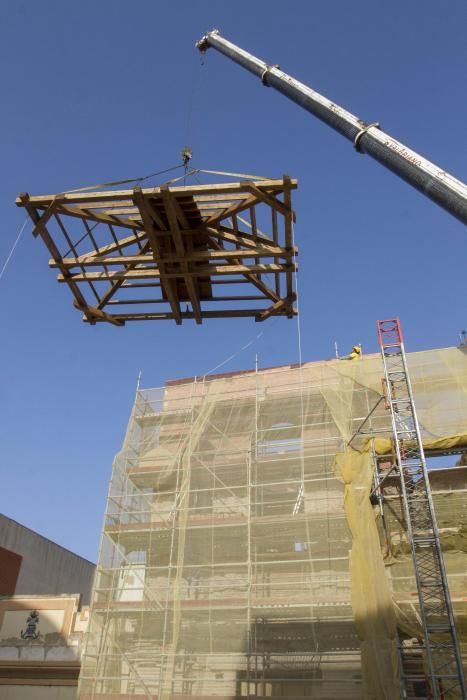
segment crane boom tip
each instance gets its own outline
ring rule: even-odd
[[[216,34],[220,34],[220,30],[215,28],[203,35],[195,44],[199,51],[204,52],[210,47],[209,39],[211,35]]]

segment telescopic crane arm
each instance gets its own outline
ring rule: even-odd
[[[352,142],[357,151],[371,156],[467,225],[467,186],[439,167],[424,158],[381,130],[379,123],[367,123],[284,72],[276,65],[269,65],[222,37],[218,30],[213,30],[201,38],[196,45],[199,50],[203,52],[212,47],[259,77],[264,85],[274,88],[340,133]]]

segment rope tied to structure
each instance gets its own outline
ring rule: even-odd
[[[28,220],[27,216],[20,228],[16,238],[10,251],[0,272],[0,278],[1,280],[9,263],[19,242]]]

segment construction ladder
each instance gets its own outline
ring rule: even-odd
[[[438,700],[449,698],[467,698],[460,648],[457,636],[449,590],[424,453],[407,364],[399,318],[378,321],[378,331],[384,369],[386,394],[391,414],[395,455],[401,483],[401,494],[408,538],[411,547],[424,639],[425,675],[416,674],[410,670],[410,646],[400,645],[404,692],[406,698],[414,696],[416,687],[427,685],[428,697]]]

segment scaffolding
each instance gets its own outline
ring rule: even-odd
[[[391,418],[381,399],[381,360],[373,355],[354,362],[336,360],[219,376],[211,379],[168,382],[164,389],[138,390],[122,451],[115,458],[96,576],[89,629],[78,692],[81,700],[220,698],[262,697],[365,698],[400,698],[399,637],[416,638],[420,631],[417,613],[411,615],[416,588],[413,572],[407,569],[400,519],[386,517],[386,540],[382,533],[381,509],[368,498],[373,486],[373,455],[386,455],[390,450]],[[408,355],[419,412],[422,439],[433,448],[449,445],[452,450],[467,446],[467,353],[458,348]],[[466,623],[462,592],[465,585],[465,548],[460,532],[451,551],[464,566],[453,600],[454,615]],[[370,412],[368,435],[359,431]],[[452,544],[454,522],[447,529]],[[393,512],[401,503],[396,493]]]

